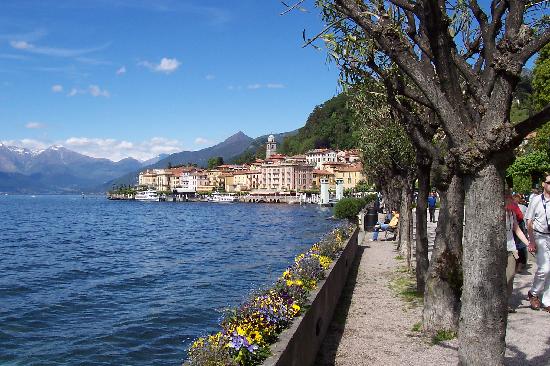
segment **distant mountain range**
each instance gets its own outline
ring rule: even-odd
[[[170,155],[164,154],[144,162],[131,158],[127,158],[117,162],[101,158],[95,158],[80,154],[60,146],[53,146],[43,151],[34,151],[24,148],[0,144],[0,192],[29,194],[38,193],[48,194],[57,193],[98,193],[107,191],[114,185],[131,185],[136,184],[139,171],[146,169],[162,168],[189,163],[205,167],[209,158],[221,156],[226,162],[230,162],[247,151],[256,151],[267,139],[267,135],[254,139],[240,131],[218,144],[198,151],[184,151]],[[279,143],[285,136],[296,132],[274,135]]]
[[[53,146],[41,151],[34,151],[24,148],[0,144],[0,192],[17,193],[72,193],[84,191],[92,191],[100,184],[113,179],[127,172],[140,168],[144,164],[134,158],[127,158],[117,162],[101,158],[94,158],[72,151],[61,146]]]
[[[199,166],[206,167],[209,158],[221,156],[227,163],[248,149],[255,140],[240,131],[221,142],[222,143],[197,151],[184,151],[172,154],[164,158],[153,164],[141,167],[139,170],[133,171],[109,182],[101,188],[105,191],[109,189],[113,186],[124,185],[133,185],[137,183],[137,177],[140,170],[149,169],[167,168],[169,166],[173,166],[191,163]]]

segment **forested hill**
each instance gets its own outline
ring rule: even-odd
[[[349,149],[358,147],[353,131],[353,112],[346,107],[347,102],[349,98],[347,94],[341,93],[321,105],[316,106],[308,118],[304,127],[300,128],[297,134],[285,138],[282,144],[277,148],[278,152],[290,155],[302,154],[309,150],[317,148]]]

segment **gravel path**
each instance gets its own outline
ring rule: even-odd
[[[458,365],[457,351],[458,343],[456,339],[434,345],[431,341],[413,330],[414,325],[421,321],[422,306],[413,306],[396,296],[394,291],[389,288],[390,280],[395,277],[402,262],[396,260],[395,241],[371,241],[371,233],[361,235],[356,261],[328,332],[317,358],[315,366],[342,365]],[[517,275],[513,300],[518,306],[517,313],[510,315],[507,332],[507,348],[505,365],[527,365],[531,366],[550,365],[550,314],[542,311],[535,312],[528,307],[528,301],[524,300],[536,266],[532,262],[527,274]],[[428,223],[428,229],[431,244],[435,235],[435,224]]]

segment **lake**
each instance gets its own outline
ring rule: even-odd
[[[295,205],[137,202],[131,201],[110,201],[98,196],[0,196],[0,357],[1,365],[180,365],[186,355],[186,350],[193,338],[215,331],[223,310],[241,303],[251,291],[271,284],[293,260],[297,254],[304,251],[340,222],[329,219],[333,211],[313,205]]]

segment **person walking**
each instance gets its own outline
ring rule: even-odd
[[[430,222],[436,223],[435,222],[435,212],[437,201],[437,194],[434,190],[428,198],[428,202],[429,216]]]
[[[546,174],[543,184],[543,193],[532,198],[527,209],[525,217],[527,221],[527,227],[529,238],[529,242],[528,251],[536,253],[537,270],[534,276],[532,287],[528,293],[528,297],[532,310],[538,310],[542,307],[545,311],[550,312],[550,222],[549,218],[550,212],[550,174]]]
[[[507,262],[506,273],[507,287],[508,309],[508,313],[515,313],[516,311],[512,306],[510,302],[512,295],[514,278],[517,271],[519,257],[515,238],[517,237],[526,247],[528,244],[528,240],[518,224],[517,213],[521,214],[521,212],[513,200],[509,192],[506,196],[506,203],[505,207],[506,215],[506,230],[507,252]]]

